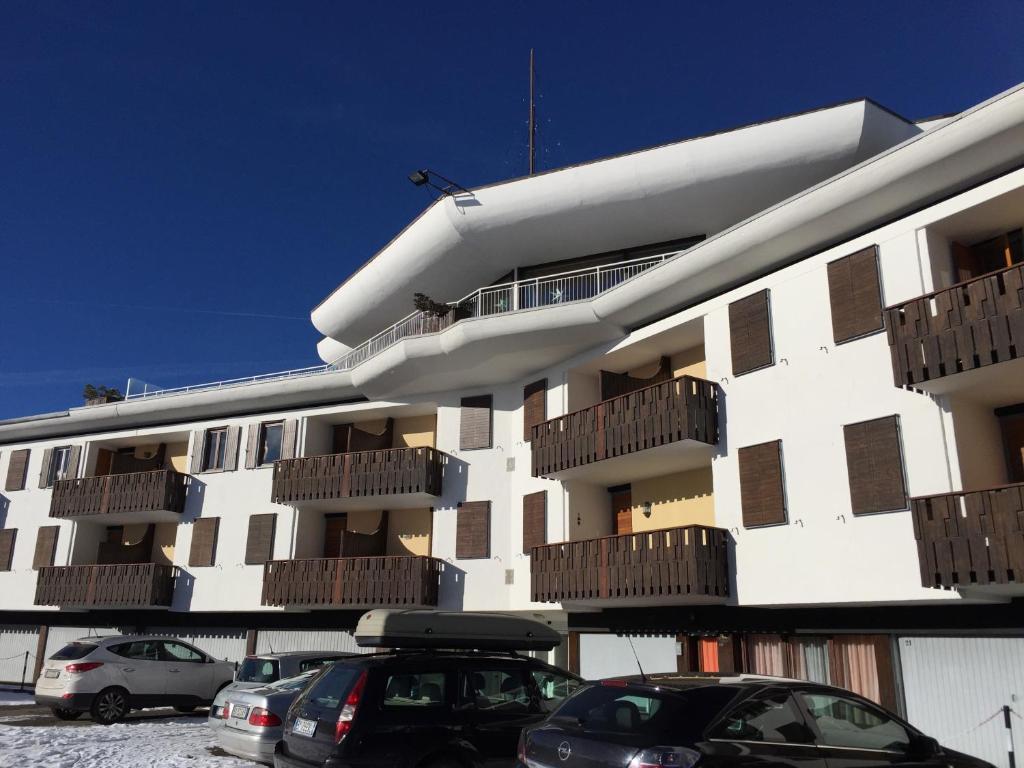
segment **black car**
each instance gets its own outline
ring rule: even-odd
[[[583,686],[543,723],[524,730],[517,750],[518,768],[725,768],[759,768],[776,765],[786,768],[859,768],[901,766],[912,768],[992,768],[987,762],[940,747],[939,743],[878,706],[848,691],[817,684],[750,676],[728,678],[704,676],[659,675],[642,678],[611,679]]]
[[[314,678],[290,707],[284,726],[284,738],[275,751],[275,768],[299,768],[349,766],[392,768],[512,768],[521,728],[541,722],[581,683],[578,677],[532,658],[504,652],[405,650],[355,657],[334,663]]]

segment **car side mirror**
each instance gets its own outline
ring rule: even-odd
[[[909,748],[910,756],[916,759],[925,759],[933,757],[939,754],[941,750],[940,744],[935,738],[919,734],[911,737]]]

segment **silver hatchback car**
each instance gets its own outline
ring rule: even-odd
[[[318,650],[320,651],[295,651],[249,655],[244,658],[235,675],[234,680],[230,687],[231,691],[259,688],[283,679],[294,677],[310,670],[317,669],[328,663],[349,657],[351,653]]]

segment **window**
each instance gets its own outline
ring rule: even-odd
[[[9,452],[8,468],[4,488],[7,491],[15,491],[24,489],[25,485],[27,470],[30,454],[30,449],[20,449]]]
[[[907,499],[900,433],[899,417],[894,415],[886,417],[844,426],[844,434],[852,512],[856,515],[907,509]]]
[[[326,658],[315,658],[302,660],[299,665],[299,670],[301,674],[312,670],[317,670],[338,660],[338,657],[328,657]]]
[[[253,657],[248,657],[243,662],[237,672],[236,681],[240,682],[263,683],[270,683],[276,681],[280,678],[278,660]]]
[[[135,641],[110,647],[108,650],[117,655],[130,659],[152,661],[161,661],[158,641]]]
[[[46,487],[52,487],[56,481],[65,479],[68,475],[69,467],[69,461],[71,453],[71,446],[60,446],[52,449],[49,466],[46,479]]]
[[[834,342],[840,344],[884,329],[884,323],[876,245],[827,264],[827,275]]]
[[[482,395],[471,397],[464,397],[461,401],[460,424],[460,449],[464,450],[491,448],[492,408],[492,395]]]
[[[757,293],[731,303],[729,309],[730,338],[733,375],[737,376],[775,364],[772,341],[769,291],[765,289]]]
[[[205,662],[205,657],[195,649],[180,643],[168,641],[162,642],[164,661],[173,662],[200,663]]]
[[[577,680],[546,670],[531,670],[531,676],[534,683],[537,687],[539,696],[540,710],[546,714],[553,712],[566,698],[578,688],[580,684]]]
[[[446,675],[442,672],[426,672],[424,673],[405,673],[388,676],[386,684],[383,705],[388,708],[425,707],[439,707],[445,704]]]
[[[83,658],[98,649],[97,645],[90,643],[73,642],[65,646],[50,656],[49,659],[56,661],[69,661]]]
[[[728,714],[711,734],[713,738],[730,740],[781,743],[793,743],[804,744],[813,742],[813,737],[788,692],[781,692],[745,702]]]
[[[281,454],[283,430],[283,422],[263,423],[260,428],[258,455],[258,466],[272,464],[281,458]]]
[[[786,523],[786,511],[782,457],[782,440],[741,448],[737,451],[740,478],[741,506],[744,527],[751,527]]]
[[[204,444],[204,450],[202,467],[203,471],[220,470],[224,469],[225,465],[228,431],[226,427],[207,429]]]
[[[479,670],[462,673],[460,685],[460,703],[473,706],[480,711],[492,711],[504,713],[527,713],[530,708],[531,697],[526,685],[526,679],[521,670]]]
[[[316,706],[324,709],[339,710],[349,691],[356,681],[361,671],[351,666],[335,665],[322,674],[313,684],[305,698]]]
[[[456,559],[481,559],[490,557],[490,501],[472,502],[459,503],[457,511],[456,550]]]
[[[804,693],[800,694],[821,735],[820,744],[829,746],[903,752],[909,750],[910,738],[906,729],[883,712],[867,704],[833,695]]]

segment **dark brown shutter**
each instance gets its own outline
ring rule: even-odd
[[[771,365],[774,361],[773,356],[770,314],[769,293],[767,289],[729,304],[730,335],[733,375],[738,375]]]
[[[32,566],[33,570],[54,565],[56,546],[60,529],[60,526],[43,526],[37,529],[37,536]]]
[[[532,428],[536,425],[542,423],[546,420],[546,389],[547,385],[546,378],[524,386],[524,441],[530,442],[532,434]]]
[[[877,252],[877,245],[827,264],[827,271],[834,342],[839,343],[857,338],[884,329]]]
[[[298,429],[298,419],[288,419],[283,422],[281,444],[280,459],[290,459],[296,457],[296,448]]]
[[[72,445],[70,449],[66,470],[65,479],[76,479],[79,475],[79,467],[82,447],[79,445]]]
[[[786,514],[781,451],[781,440],[738,449],[743,525],[747,527],[786,523]]]
[[[7,474],[5,484],[5,491],[15,491],[24,489],[27,475],[27,470],[30,454],[30,449],[19,449],[11,452],[9,457]]]
[[[477,559],[490,557],[490,500],[480,502],[464,502],[459,505],[457,512],[456,559]]]
[[[241,430],[241,426],[233,425],[229,425],[226,429],[226,446],[223,471],[233,471],[237,469],[238,463],[238,458]]]
[[[907,501],[898,417],[896,415],[844,426],[844,432],[852,511],[854,515],[906,509]]]
[[[206,517],[197,519],[193,522],[191,543],[188,562],[189,567],[209,567],[215,564],[217,536],[219,521],[219,517]],[[250,523],[250,542],[251,540],[251,521]]]
[[[245,469],[254,469],[257,465],[257,456],[259,449],[259,442],[262,425],[259,423],[249,424],[246,444]]]
[[[12,562],[17,531],[17,529],[11,528],[0,529],[0,571],[10,571]]]
[[[491,448],[492,398],[491,394],[461,398],[460,449],[468,449]]]
[[[38,486],[41,489],[48,487],[47,482],[51,465],[53,458],[53,449],[51,448],[44,449],[41,465]]]
[[[190,469],[192,474],[197,474],[203,471],[203,456],[205,444],[206,430],[198,430],[193,432],[192,447],[192,453]]]
[[[250,515],[248,529],[248,534],[245,557],[245,564],[262,564],[271,559],[273,555],[273,547],[277,513]]]
[[[529,554],[532,548],[546,543],[546,512],[547,490],[534,493],[523,496],[523,553]]]

